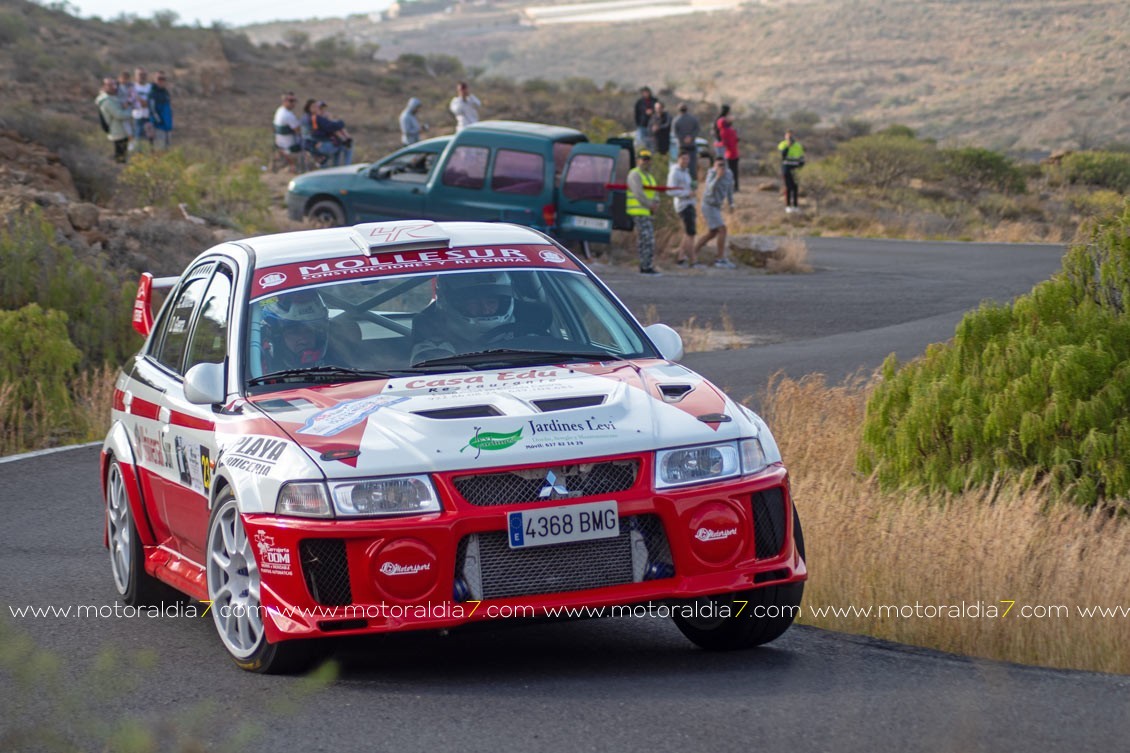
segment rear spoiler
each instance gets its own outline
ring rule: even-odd
[[[144,337],[148,336],[152,329],[154,321],[151,306],[153,289],[171,289],[176,283],[179,277],[168,277],[154,278],[152,274],[145,272],[141,276],[138,284],[138,288],[134,303],[132,318],[132,327]]]

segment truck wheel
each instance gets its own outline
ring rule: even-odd
[[[316,227],[337,227],[346,225],[345,213],[341,205],[333,199],[323,199],[314,203],[307,213],[307,218],[310,224]]]

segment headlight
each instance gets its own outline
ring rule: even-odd
[[[427,476],[409,476],[392,478],[370,479],[335,484],[331,487],[334,507],[338,515],[344,517],[416,514],[441,511],[441,507],[436,492]]]
[[[739,475],[741,471],[737,442],[731,442],[722,444],[710,445],[657,451],[656,456],[656,488],[662,488],[718,480]]]
[[[288,184],[287,189],[289,192],[293,192],[296,184],[294,180],[291,180]]]
[[[280,490],[276,504],[276,514],[294,516],[324,518],[332,518],[333,514],[326,491],[325,485],[319,482],[295,482],[285,484]]]

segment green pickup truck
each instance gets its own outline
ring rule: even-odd
[[[485,121],[472,125],[455,135],[430,139],[405,147],[376,162],[315,171],[293,179],[286,194],[289,217],[334,226],[410,218],[422,218],[444,221],[472,220],[509,222],[529,226],[565,241],[608,243],[613,229],[631,229],[631,221],[624,210],[625,194],[608,186],[625,184],[633,159],[630,143],[591,144],[579,130],[557,126],[511,121]]]

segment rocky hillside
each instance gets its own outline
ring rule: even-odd
[[[536,7],[552,4],[506,1],[455,5],[447,11],[376,22],[367,17],[293,25],[269,25],[245,30],[255,40],[282,40],[295,32],[315,39],[327,34],[380,45],[380,55],[446,53],[482,70],[485,76],[560,80],[577,77],[670,89],[690,100],[731,101],[746,111],[756,108],[781,116],[807,110],[828,123],[859,118],[882,126],[901,122],[930,137],[1020,153],[1101,147],[1113,142],[1130,143],[1130,95],[1126,73],[1130,68],[1130,3],[1120,0],[764,0],[717,11],[649,19],[631,16],[620,22],[553,24]]]

